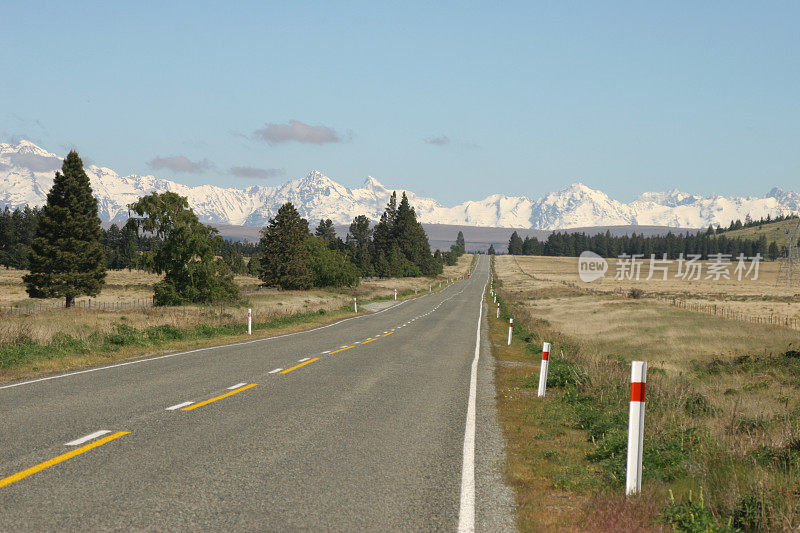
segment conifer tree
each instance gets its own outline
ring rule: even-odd
[[[508,246],[508,250],[509,254],[514,255],[521,255],[523,251],[523,241],[515,230],[511,235]]]
[[[397,217],[397,199],[396,192],[393,192],[391,196],[388,204],[378,223],[373,230],[373,244],[375,253],[382,252],[386,258],[391,250],[395,235],[394,227]]]
[[[75,298],[82,295],[97,296],[106,281],[105,256],[100,239],[101,235],[100,220],[97,213],[97,201],[93,195],[89,180],[83,168],[83,164],[76,151],[71,151],[64,160],[61,171],[56,173],[52,187],[47,196],[47,202],[40,214],[35,238],[32,243],[30,255],[30,273],[23,277],[28,294],[33,298],[63,297],[67,308],[73,306]]]
[[[362,276],[372,276],[374,273],[372,253],[371,252],[372,244],[371,240],[372,232],[369,219],[363,215],[359,215],[351,223],[347,237],[347,245],[350,259],[358,268]]]
[[[337,237],[334,224],[331,219],[324,220],[320,219],[320,222],[315,231],[315,236],[322,238],[325,242],[327,247],[332,250],[337,250],[341,248],[341,240]]]
[[[460,254],[462,254],[463,255],[466,251],[465,239],[462,231],[459,231],[457,237],[456,241],[456,245],[460,250]]]
[[[259,260],[261,264],[260,279],[268,286],[273,286],[283,289],[294,289],[303,290],[311,288],[314,280],[310,265],[310,254],[305,242],[310,235],[307,221],[301,217],[291,202],[286,202],[278,211],[275,217],[270,219],[268,226],[262,229],[261,246],[264,251]]]
[[[496,252],[494,247],[493,244],[490,244],[490,246],[487,253],[489,254],[487,255],[496,255]]]

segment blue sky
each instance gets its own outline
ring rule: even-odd
[[[795,31],[800,11],[799,2],[563,2],[466,2],[281,2],[277,3],[163,2],[17,2],[4,5],[0,23],[0,137],[27,137],[62,155],[68,147],[77,147],[84,157],[123,173],[150,173],[189,184],[209,183],[226,186],[273,185],[318,169],[347,186],[357,186],[370,174],[387,184],[432,196],[449,205],[495,193],[536,197],[579,180],[626,202],[643,191],[676,188],[703,194],[764,195],[772,185],[800,189],[800,42]]]

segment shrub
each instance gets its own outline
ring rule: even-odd
[[[644,291],[640,289],[636,288],[631,288],[628,294],[628,297],[634,299],[639,299],[644,297]]]

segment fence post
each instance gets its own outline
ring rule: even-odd
[[[544,397],[546,392],[547,377],[548,371],[550,347],[550,342],[543,342],[542,353],[542,358],[540,366],[539,382],[538,387],[538,397]]]
[[[626,495],[632,495],[641,492],[643,432],[645,407],[646,371],[646,362],[640,361],[633,361],[631,375],[631,393],[629,418],[627,460],[626,483]]]
[[[513,328],[513,318],[510,318],[509,321],[508,339],[508,343],[506,344],[510,345],[511,344]]]

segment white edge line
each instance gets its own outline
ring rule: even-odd
[[[176,410],[185,407],[194,403],[193,401],[188,401],[172,406],[171,406],[165,409],[166,410]]]
[[[480,299],[474,358],[471,367],[470,383],[463,450],[461,489],[458,529],[459,533],[474,532],[475,528],[475,443],[476,417],[476,401],[477,373],[480,350],[480,339],[483,302],[484,287]]]
[[[269,372],[269,374],[273,374],[279,372],[283,370],[282,368],[277,368]]]
[[[239,388],[247,384],[246,382],[242,382],[231,386],[226,388],[229,390],[232,390],[238,388]]]
[[[49,376],[0,386],[0,390],[12,388],[77,375],[111,369],[136,364],[155,361],[189,354],[257,343],[266,342],[287,337],[301,335],[333,327],[348,321],[370,317],[395,309],[406,303],[417,301],[423,298],[431,296],[436,293],[426,293],[414,298],[400,301],[397,304],[376,312],[347,318],[320,327],[275,336],[222,345],[205,347],[181,352],[175,352],[159,356],[149,357],[145,355],[131,361]]]
[[[84,443],[111,432],[110,430],[100,430],[70,442],[65,443],[66,446],[76,446]]]

